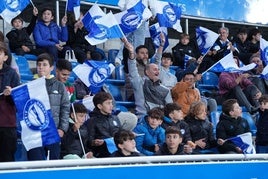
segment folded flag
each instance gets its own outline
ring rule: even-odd
[[[117,148],[114,141],[114,138],[108,138],[104,139],[105,142],[108,150],[110,154],[111,154],[117,150]]]
[[[249,64],[241,67],[239,68],[235,61],[233,57],[233,53],[231,51],[229,54],[225,56],[220,60],[217,62],[206,71],[221,72],[243,72],[248,71],[256,67],[256,64],[254,63]]]
[[[261,38],[260,41],[261,58],[264,63],[264,65],[266,65],[267,67],[268,63],[268,41],[264,40],[266,39]]]
[[[18,120],[21,127],[21,135],[22,141],[27,151],[31,149],[48,145],[55,143],[60,142],[60,138],[57,131],[54,120],[53,121],[52,113],[50,108],[49,97],[47,93],[45,82],[45,78],[38,78],[37,80],[31,81],[26,84],[20,86],[13,89],[11,94],[15,103],[17,111]]]
[[[0,0],[0,14],[3,19],[10,24],[12,19],[17,16],[27,7],[30,2],[30,0],[22,0],[18,1],[12,0],[6,1],[8,0]]]
[[[228,138],[227,140],[231,141],[238,147],[242,150],[244,154],[256,154],[255,148],[252,141],[252,134],[249,132],[239,135],[235,136],[237,137]]]
[[[135,31],[141,25],[143,21],[148,20],[152,15],[151,11],[142,3],[142,0],[139,0],[135,5],[126,10],[116,14],[115,13],[115,17],[118,23],[124,34],[126,34]],[[133,2],[128,2],[131,3]]]
[[[90,88],[90,91],[94,94],[96,94],[98,92],[99,92],[105,81],[112,73],[115,68],[115,66],[111,63],[95,61],[87,61],[82,64],[77,65],[73,70],[73,72],[77,75],[86,86]]]
[[[91,26],[91,32],[95,32],[93,33],[89,33],[89,34],[85,36],[85,38],[91,45],[95,45],[103,43],[109,39],[116,38],[120,38],[124,37],[124,34],[118,24],[113,14],[111,12],[98,19],[92,21],[97,25]],[[99,30],[100,28],[101,32],[102,33],[94,33]]]
[[[77,20],[79,19],[80,15],[80,0],[67,0],[67,5],[66,3],[67,9],[67,11],[72,12],[74,12],[75,18]]]
[[[196,39],[198,46],[199,49],[202,55],[205,55],[214,44],[215,42],[219,36],[220,35],[206,28],[200,26],[196,28]]]
[[[155,10],[155,16],[156,16],[161,27],[167,27],[172,28],[178,31],[178,32],[182,32],[182,28],[180,24],[181,12],[181,6],[178,5],[173,3],[161,1],[156,1],[154,2]]]
[[[154,23],[156,24],[151,25],[149,29],[151,37],[153,41],[153,43],[156,49],[159,48],[161,41],[160,34],[161,32],[164,33],[165,37],[165,43],[163,49],[164,52],[166,48],[167,48],[169,44],[168,39],[168,35],[167,28],[165,27],[161,27],[160,28],[159,23]]]
[[[83,22],[84,26],[88,32],[92,34],[92,35],[95,34],[101,33],[101,28],[100,30],[95,22],[94,24],[94,20],[98,19],[106,15],[102,10],[97,4],[94,4],[87,12],[83,17],[82,20],[82,24]]]

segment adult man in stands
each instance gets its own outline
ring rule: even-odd
[[[147,111],[153,108],[154,107],[162,107],[166,104],[172,102],[171,94],[169,89],[161,84],[159,78],[159,70],[158,65],[153,63],[147,64],[145,66],[144,77],[143,79],[139,73],[138,74],[138,69],[136,65],[136,60],[133,45],[129,43],[126,39],[123,39],[125,46],[128,50],[129,54],[128,64],[129,74],[130,80],[134,90],[135,101],[136,107],[136,111],[138,116],[147,114]]]

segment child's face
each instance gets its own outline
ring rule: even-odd
[[[101,113],[105,115],[108,115],[112,113],[113,106],[113,102],[111,98],[111,100],[109,99],[105,101],[101,104],[98,104],[98,108],[99,108]]]
[[[230,116],[236,118],[240,116],[242,116],[242,110],[238,103],[234,103],[236,104],[233,104],[233,109],[234,110],[230,111]]]
[[[46,23],[48,23],[52,21],[54,17],[53,16],[51,11],[49,10],[47,10],[43,12],[42,16],[42,20]]]
[[[51,71],[53,70],[53,66],[50,66],[49,62],[47,61],[49,60],[42,60],[44,61],[39,61],[37,64],[37,72],[39,77],[41,77],[45,76],[46,78],[50,78]]]
[[[15,19],[12,24],[12,25],[14,28],[19,30],[22,29],[23,25],[23,22],[19,19]]]
[[[135,152],[136,148],[136,143],[134,139],[130,140],[130,139],[127,140],[122,143],[124,144],[120,144],[118,145],[121,150],[123,154],[128,155],[129,155],[133,152]]]
[[[260,110],[263,111],[266,109],[268,109],[268,102],[261,102],[260,105]]]
[[[166,137],[166,143],[168,147],[168,149],[174,149],[178,148],[179,145],[182,141],[182,139],[179,134],[167,134]]]
[[[169,68],[172,64],[171,58],[162,57],[161,62],[162,62],[162,66],[166,68]]]
[[[57,69],[56,72],[56,76],[58,80],[64,83],[66,83],[66,81],[67,81],[69,77],[71,72],[65,69],[61,70]]]
[[[202,120],[206,120],[207,116],[207,113],[205,105],[201,106],[197,115],[195,116],[199,119]]]
[[[188,45],[189,41],[189,38],[187,37],[185,37],[181,39],[181,44],[186,45]]]
[[[0,50],[0,66],[2,67],[4,62],[8,59],[8,55],[5,54],[3,50]]]
[[[175,110],[170,114],[170,118],[175,121],[183,120],[183,114],[182,110]]]
[[[152,127],[154,129],[155,129],[162,124],[162,120],[158,118],[154,118],[149,116],[148,118],[148,122],[151,128]]]
[[[88,114],[84,113],[76,113],[76,118],[75,120],[74,114],[73,112],[71,116],[73,120],[81,125],[85,122],[86,116]]]

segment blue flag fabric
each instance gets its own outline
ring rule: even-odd
[[[108,150],[110,154],[111,154],[117,150],[117,148],[114,141],[114,138],[108,138],[104,139],[105,142]]]
[[[180,24],[181,12],[181,6],[178,5],[173,3],[161,1],[155,1],[155,16],[156,16],[161,27],[167,27],[172,28],[178,31],[178,32],[182,32],[182,28]]]
[[[268,63],[268,43],[265,39],[261,38],[260,41],[261,58],[264,63],[264,65],[266,65],[267,67]]]
[[[93,35],[94,35],[98,34],[102,32],[100,28],[98,27],[96,23],[94,23],[94,20],[98,19],[106,15],[102,10],[97,4],[94,4],[87,12],[82,19],[82,22],[87,31]],[[92,30],[93,28],[94,30],[94,31]]]
[[[0,14],[3,19],[10,24],[12,19],[17,16],[27,7],[30,2],[30,0],[0,0]]]
[[[206,28],[200,26],[196,28],[196,38],[199,49],[202,55],[205,55],[214,44],[217,39],[219,36],[220,35]]]
[[[49,99],[46,88],[45,83],[45,78],[40,78],[20,86],[13,89],[11,94],[15,103],[17,111],[18,120],[21,127],[21,135],[22,141],[27,151],[31,149],[48,145],[55,143],[60,142],[60,138],[57,131],[50,107]]]
[[[94,22],[97,26],[92,26],[91,29],[92,32],[95,32],[100,29],[101,31],[101,33],[89,33],[85,38],[91,45],[95,45],[103,43],[109,39],[117,38],[121,38],[124,37],[124,34],[118,24],[113,14],[111,12],[98,19],[94,20]],[[96,29],[94,28],[96,27]]]
[[[234,144],[242,150],[244,154],[256,154],[255,148],[252,141],[252,134],[249,132],[239,135],[235,136],[237,137],[233,137],[226,140],[228,140],[232,141]]]
[[[229,54],[225,56],[220,60],[217,62],[206,71],[219,72],[243,72],[248,71],[256,67],[256,64],[254,63],[250,63],[252,64],[245,65],[239,68],[235,61],[233,57],[233,53],[231,51]]]
[[[81,80],[86,86],[90,88],[90,91],[94,94],[95,94],[100,91],[100,90],[104,83],[107,78],[109,78],[115,68],[115,66],[111,63],[96,61],[86,61],[85,63],[77,65],[73,70],[73,71]]]
[[[74,12],[75,18],[77,20],[79,19],[80,15],[80,0],[67,0],[67,11]]]
[[[159,23],[154,23],[156,24],[151,25],[149,29],[151,37],[153,41],[153,43],[156,49],[159,48],[161,40],[160,38],[160,34],[161,32],[164,33],[165,37],[165,43],[163,49],[164,52],[165,50],[168,46],[169,45],[168,36],[167,28],[165,27],[160,27]]]
[[[115,14],[115,17],[118,23],[124,34],[127,34],[134,31],[139,28],[139,27],[142,23],[144,21],[150,18],[152,15],[151,11],[143,4],[141,0],[139,0],[134,6],[126,10],[119,13]]]

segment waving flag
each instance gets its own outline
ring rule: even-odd
[[[165,43],[163,49],[163,51],[167,48],[169,44],[168,39],[168,35],[167,28],[165,27],[161,27],[160,28],[159,23],[154,23],[156,24],[151,25],[149,29],[151,37],[153,41],[153,43],[156,49],[159,48],[161,40],[160,38],[160,34],[161,32],[164,33],[165,37]]]
[[[264,40],[266,39],[261,38],[260,41],[260,46],[261,54],[261,58],[265,65],[268,65],[268,41]]]
[[[135,31],[140,26],[142,22],[150,18],[152,15],[151,11],[143,4],[141,0],[139,0],[134,6],[126,10],[119,13],[115,14],[115,17],[121,28],[125,35],[126,34]],[[131,2],[130,2],[128,3],[133,3]]]
[[[39,78],[26,84],[20,86],[13,89],[11,94],[15,103],[17,110],[17,114],[20,126],[21,126],[21,135],[22,141],[28,152],[31,149],[39,147],[44,146],[58,142],[61,142],[53,119],[48,96],[45,84],[45,78]]]
[[[78,65],[73,69],[73,71],[81,80],[87,87],[89,87],[92,93],[95,94],[98,92],[99,92],[105,81],[112,73],[115,68],[115,67],[112,63],[108,64],[107,62],[91,61],[86,61],[85,63]]]
[[[181,6],[171,3],[162,1],[154,1],[155,8],[155,16],[156,16],[161,27],[169,27],[174,29],[178,31],[178,32],[182,32],[182,28],[180,24],[181,12]]]
[[[256,67],[256,64],[254,63],[249,64],[241,67],[239,68],[235,61],[233,57],[233,53],[231,51],[229,54],[225,56],[220,60],[208,69],[207,71],[220,72],[243,72],[248,71]]]
[[[234,144],[242,150],[244,154],[256,154],[256,152],[252,142],[252,134],[249,132],[242,134],[235,137],[233,137],[226,140],[228,140],[232,141]]]
[[[91,29],[92,32],[95,32],[100,29],[101,31],[101,33],[89,33],[85,38],[91,45],[95,45],[103,43],[109,39],[116,38],[120,38],[124,37],[124,34],[118,24],[113,14],[111,12],[106,15],[98,19],[94,20],[94,22],[97,26],[92,26]],[[96,27],[96,29],[94,28]]]
[[[214,44],[217,39],[219,36],[220,35],[206,28],[198,26],[200,27],[196,28],[196,38],[199,49],[202,55],[205,55]]]
[[[74,12],[75,18],[77,20],[79,19],[80,15],[80,0],[67,0],[67,6],[66,4],[67,8],[67,11]]]
[[[86,28],[88,32],[92,34],[96,34],[101,33],[101,28],[100,30],[96,24],[95,22],[94,24],[94,20],[98,19],[106,15],[102,10],[97,4],[94,4],[88,11],[84,16],[82,20],[83,23],[85,28]],[[93,28],[94,30],[94,31],[92,30]]]
[[[186,54],[184,56],[184,69],[186,69],[187,62],[191,59],[196,58],[191,56],[190,56]]]
[[[17,16],[27,7],[30,2],[30,0],[1,0],[0,3],[0,14],[3,19],[10,24],[12,19]]]

